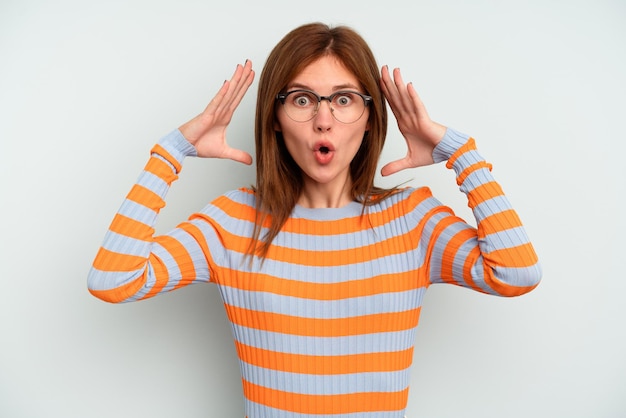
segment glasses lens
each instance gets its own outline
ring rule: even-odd
[[[345,123],[352,123],[358,120],[364,112],[365,106],[363,98],[358,94],[354,92],[338,92],[333,96],[331,108],[333,116],[339,121]]]
[[[304,90],[297,90],[287,93],[283,105],[288,116],[293,120],[299,122],[305,122],[311,120],[316,114],[321,104],[319,96],[313,92]],[[344,91],[332,95],[330,101],[331,112],[335,119],[343,123],[352,123],[357,121],[363,115],[365,108],[365,102],[362,96],[356,92]],[[330,100],[326,98],[321,100]]]
[[[318,104],[318,97],[313,92],[303,91],[294,91],[287,94],[284,103],[284,107],[289,117],[298,122],[304,122],[313,118],[316,113]]]

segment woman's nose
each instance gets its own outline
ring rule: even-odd
[[[333,118],[334,119],[332,106],[330,102],[326,100],[322,100],[319,104],[315,117],[316,129],[327,130],[333,122]]]

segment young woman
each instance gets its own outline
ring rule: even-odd
[[[229,159],[251,165],[251,156],[226,144],[225,133],[234,111],[254,79],[251,61],[239,66],[202,113],[163,138],[152,150],[149,161],[115,217],[94,262],[88,281],[91,294],[108,302],[126,302],[144,299],[194,283],[211,282],[218,286],[231,325],[241,367],[246,414],[249,418],[334,417],[402,418],[407,404],[414,339],[424,292],[432,283],[449,283],[500,296],[517,296],[534,289],[541,277],[538,260],[519,219],[470,137],[431,121],[412,84],[405,84],[399,70],[379,69],[368,45],[350,28],[307,23],[286,35],[272,51],[260,77],[255,128],[257,177],[254,189],[239,189],[221,196],[166,235],[155,236],[153,227],[166,194],[187,156]],[[408,145],[407,157],[383,166],[382,175],[443,161],[455,171],[460,190],[466,194],[479,228],[473,228],[434,198],[427,188],[379,189],[373,183],[387,128],[386,100]]]

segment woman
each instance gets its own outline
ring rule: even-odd
[[[379,69],[369,47],[357,33],[346,27],[306,24],[287,34],[271,52],[260,78],[255,129],[257,174],[256,187],[223,194],[168,234],[155,237],[153,228],[168,188],[176,178],[186,156],[230,159],[251,165],[251,156],[226,144],[225,133],[234,111],[254,79],[251,61],[239,66],[202,113],[162,139],[152,150],[150,160],[113,221],[89,275],[89,288],[92,294],[111,303],[145,299],[192,283],[211,282],[219,287],[232,328],[242,374],[247,417],[402,417],[406,408],[414,339],[424,292],[431,283],[451,283],[494,295],[515,296],[531,291],[541,279],[537,257],[518,218],[470,137],[431,121],[412,84],[404,84],[399,70]],[[379,189],[372,184],[387,130],[386,98],[409,148],[406,158],[384,165],[382,175],[443,161],[456,172],[461,191],[466,194],[479,228],[471,227],[436,200],[427,188]]]

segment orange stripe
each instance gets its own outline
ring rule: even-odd
[[[227,248],[244,253],[248,250],[248,244],[252,238],[233,234],[222,227],[222,225],[211,217],[203,213],[195,213],[190,218],[191,221],[200,219],[211,225],[213,229],[215,229],[217,235],[221,237],[221,240],[224,245],[229,244],[235,244]],[[234,218],[246,221],[254,222],[254,219],[247,219],[241,215],[241,212],[235,211],[228,215]],[[264,226],[269,226],[269,222],[266,217],[264,222]],[[251,212],[255,209],[250,208]],[[215,205],[215,202],[211,203]]]
[[[115,216],[109,228],[113,232],[129,237],[145,241],[151,241],[152,237],[154,234],[154,230],[151,226],[117,213]]]
[[[186,248],[176,239],[170,236],[160,236],[156,238],[156,242],[163,246],[170,253],[177,264],[181,275],[181,279],[178,284],[174,288],[173,290],[189,284],[195,280],[196,274],[192,258]]]
[[[487,200],[504,194],[499,184],[494,181],[483,184],[470,191],[468,195],[468,203],[469,207],[473,209],[479,204]]]
[[[144,169],[144,170],[153,174],[164,180],[168,185],[178,178],[178,177],[173,171],[171,166],[166,162],[159,158],[153,158],[150,158]]]
[[[333,221],[318,221],[303,219],[289,218],[283,227],[283,232],[294,232],[311,231],[310,233],[317,236],[324,235],[334,235],[358,232],[363,230],[363,223],[367,219],[359,215],[348,219],[344,219]],[[377,227],[388,223],[410,211],[432,195],[427,188],[422,188],[413,192],[408,200],[403,200],[393,205],[381,212],[368,214],[366,209],[365,215],[368,220],[368,228]],[[248,205],[236,202],[224,196],[215,200],[212,204],[219,208],[230,216],[251,222],[255,222],[256,209]],[[209,220],[212,218],[199,214],[195,216]],[[268,218],[263,226],[269,226],[270,221]]]
[[[417,246],[418,240],[414,230],[402,235],[396,235],[384,241],[376,242],[367,246],[349,248],[344,250],[329,250],[325,251],[303,250],[272,245],[265,258],[289,263],[323,267],[345,265],[347,260],[351,263],[358,263],[370,261],[372,254],[382,254],[391,255],[407,251]],[[210,218],[199,215],[209,221],[231,250],[244,253],[248,250],[251,238],[232,234]],[[390,253],[389,249],[397,249]]]
[[[441,275],[443,280],[450,283],[455,283],[456,279],[454,278],[453,269],[455,257],[462,245],[472,238],[476,236],[476,231],[473,229],[463,229],[453,236],[448,243],[442,255]]]
[[[143,205],[153,210],[157,211],[165,206],[164,200],[158,195],[152,191],[140,185],[135,184],[132,188],[127,197],[128,199]]]
[[[460,219],[454,216],[449,216],[451,217],[446,217],[439,221],[433,229],[428,245],[426,256],[430,263],[430,257],[437,242],[440,236],[446,228],[455,223]],[[431,217],[440,212],[439,208],[433,208],[426,216]]]
[[[312,283],[282,278],[256,273],[250,273],[229,269],[223,269],[220,283],[227,286],[247,291],[260,291],[289,296],[319,300],[333,300],[374,295],[379,293],[407,291],[426,286],[427,282],[423,268],[417,270],[399,273],[380,275],[365,279],[333,283]]]
[[[474,138],[469,138],[467,142],[456,151],[453,154],[447,161],[446,166],[449,169],[451,169],[458,158],[466,152],[476,150],[476,146]]]
[[[494,266],[513,267],[529,267],[537,264],[538,258],[531,243],[527,243],[517,246],[493,251],[487,254],[482,254],[488,265]]]
[[[156,144],[151,150],[151,153],[155,153],[161,156],[174,166],[176,173],[180,172],[182,168],[181,164],[166,150],[160,144]],[[171,173],[171,168],[170,171]]]
[[[247,204],[234,201],[227,196],[223,195],[213,201],[211,204],[220,209],[229,216],[233,218],[250,222],[255,223],[256,219],[256,208]],[[211,223],[214,223],[210,217],[204,214],[197,213],[192,216],[195,218],[201,218],[207,220]],[[271,216],[268,215],[264,220],[263,225],[265,227],[269,227],[270,225]],[[241,191],[245,191],[251,194],[255,194],[247,189],[240,189]]]
[[[420,312],[420,307],[407,311],[366,315],[356,317],[327,319],[309,318],[247,309],[225,304],[228,317],[232,323],[255,329],[261,329],[268,332],[316,337],[332,337],[356,335],[360,335],[372,333],[400,331],[411,329],[417,326]]]
[[[359,232],[363,230],[362,222],[364,222],[367,218],[368,228],[375,228],[392,222],[396,219],[405,215],[427,199],[432,197],[430,190],[426,188],[422,188],[412,192],[409,198],[402,200],[379,212],[368,213],[366,208],[365,217],[356,217],[349,219],[345,219],[334,221],[314,221],[303,219],[298,219],[290,218],[286,223],[284,229],[287,232],[297,232],[310,230],[313,235],[332,235]]]
[[[516,212],[512,208],[489,216],[482,220],[478,226],[479,232],[479,237],[482,238],[489,234],[500,232],[505,230],[522,226],[522,223]]]
[[[113,289],[105,290],[99,290],[89,289],[89,292],[96,297],[102,300],[112,303],[117,303],[121,302],[125,300],[139,291],[145,282],[145,277],[141,276],[135,280],[124,285],[117,287]]]
[[[270,247],[266,258],[289,263],[323,267],[328,266],[340,266],[348,264],[362,263],[370,261],[373,254],[385,254],[388,256],[408,251],[416,247],[418,243],[417,237],[409,231],[408,233],[394,236],[385,240],[368,245],[341,250],[320,251],[279,247],[275,245]]]
[[[180,228],[184,230],[192,236],[196,241],[201,248],[204,256],[206,257],[211,281],[216,282],[217,280],[217,274],[214,268],[215,264],[210,250],[209,250],[206,238],[200,229],[196,226],[188,222],[184,222],[178,226]]]
[[[240,360],[257,367],[290,373],[321,375],[331,375],[376,372],[386,372],[407,370],[412,364],[413,348],[394,352],[384,352],[330,356],[308,355],[277,352],[245,345],[236,341],[235,344]]]
[[[169,280],[169,274],[165,265],[160,258],[153,255],[151,258],[151,265],[153,269],[155,282],[150,291],[143,296],[141,300],[150,298],[160,293],[167,284]]]
[[[539,284],[528,286],[514,286],[503,282],[496,278],[492,270],[486,267],[484,272],[485,282],[497,293],[502,296],[512,297],[521,295],[529,292]]]
[[[104,271],[124,271],[126,272],[135,271],[143,267],[147,260],[143,257],[113,252],[101,247],[98,252],[94,260],[93,265],[96,269]]]
[[[484,161],[480,161],[473,164],[463,170],[457,177],[457,185],[461,185],[469,175],[478,170],[488,168],[491,172],[492,168],[492,165]]]
[[[304,414],[345,414],[350,413],[403,410],[406,406],[408,395],[408,388],[398,392],[371,392],[334,395],[310,395],[287,392],[266,388],[243,380],[243,389],[245,397],[251,401],[273,408]]]
[[[481,254],[479,246],[475,246],[470,252],[466,258],[463,268],[463,277],[465,282],[468,286],[474,290],[481,292],[486,293],[486,291],[477,286],[473,279],[472,274],[472,270]]]

